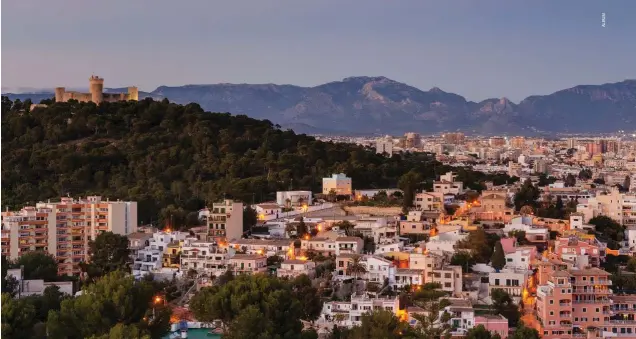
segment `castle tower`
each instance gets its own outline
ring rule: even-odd
[[[138,101],[138,88],[133,86],[134,87],[128,87],[128,96],[127,100],[131,100]]]
[[[103,100],[103,82],[104,82],[103,78],[94,75],[90,77],[89,82],[90,86],[89,87],[92,99],[90,100],[99,105]]]
[[[55,90],[55,101],[58,102],[62,102],[64,101],[64,97],[65,89],[64,87],[56,87]]]

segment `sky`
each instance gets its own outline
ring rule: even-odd
[[[462,95],[474,101],[495,97],[505,97],[518,101],[530,95],[544,94],[581,84],[598,84],[636,78],[636,0],[447,0],[441,1],[409,0],[110,0],[3,0],[1,11],[1,82],[3,91],[18,88],[86,87],[90,74],[105,78],[105,87],[138,86],[141,90],[150,91],[161,85],[176,86],[188,84],[235,83],[269,83],[313,86],[351,76],[383,76],[426,90],[435,87]],[[605,27],[601,26],[605,12]]]

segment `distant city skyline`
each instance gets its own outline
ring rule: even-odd
[[[85,88],[88,77],[93,73],[105,79],[105,87],[137,86],[145,92],[162,85],[172,86],[219,83],[269,83],[314,86],[352,76],[383,76],[425,90],[435,87],[464,96],[473,101],[505,96],[516,103],[529,95],[540,95],[582,84],[599,84],[636,78],[636,44],[631,42],[636,31],[636,1],[625,0],[603,1],[582,0],[517,2],[499,1],[438,1],[404,0],[390,4],[382,0],[348,1],[326,0],[307,2],[284,0],[258,1],[123,1],[96,2],[73,0],[61,0],[51,4],[33,0],[4,1],[2,9],[2,91],[21,87],[40,88]],[[601,26],[605,12],[605,27]]]

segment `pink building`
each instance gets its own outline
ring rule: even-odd
[[[579,334],[583,335],[588,327],[609,328],[610,322],[610,308],[611,302],[610,298],[612,291],[608,288],[611,284],[608,272],[597,268],[588,269],[570,269],[566,271],[555,271],[549,279],[547,284],[538,287],[536,301],[536,314],[539,325],[539,330],[545,339],[560,339],[577,337]]]
[[[576,263],[578,267],[592,266],[597,267],[600,265],[603,252],[605,247],[592,235],[573,234],[572,236],[564,237],[559,237],[555,242],[554,253],[562,260]]]
[[[502,339],[506,339],[508,337],[509,329],[508,320],[504,316],[500,315],[482,315],[480,316],[475,316],[475,327],[482,325],[489,331],[494,334],[495,333],[499,334]]]

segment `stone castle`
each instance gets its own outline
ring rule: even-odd
[[[66,102],[70,100],[76,100],[80,102],[87,102],[91,101],[97,104],[104,102],[112,102],[133,100],[138,101],[138,87],[128,87],[128,93],[103,93],[103,87],[104,79],[94,75],[89,78],[89,89],[90,93],[83,93],[71,91],[67,92],[64,87],[57,87],[55,90],[55,102]]]

